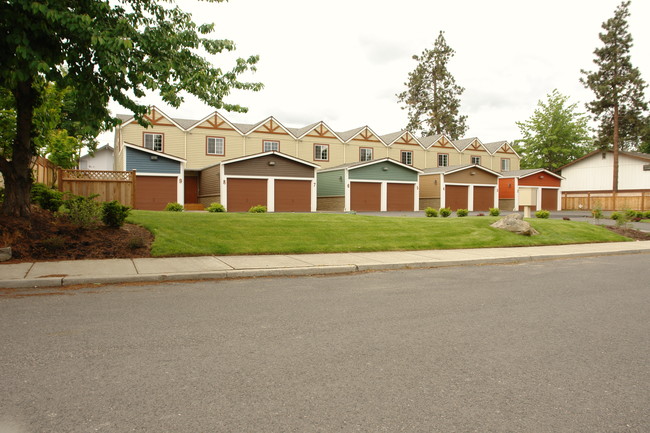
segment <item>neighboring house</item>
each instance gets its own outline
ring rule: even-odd
[[[198,177],[201,193],[198,197],[199,202],[206,207],[215,202],[220,203],[230,212],[246,212],[253,206],[259,205],[266,206],[269,212],[316,212],[316,170],[319,166],[278,152],[271,151],[220,162],[201,171]]]
[[[562,167],[560,172],[564,179],[562,183],[562,192],[565,202],[563,206],[566,209],[591,209],[595,207],[599,207],[604,210],[624,209],[629,208],[639,210],[645,210],[650,208],[650,154],[623,151],[619,151],[619,170],[618,193],[613,195],[613,151],[596,150]]]
[[[536,210],[540,209],[549,210],[561,210],[561,185],[563,177],[556,174],[545,169],[526,169],[524,170],[510,171],[501,173],[501,177],[499,180],[499,209],[512,211],[513,210],[523,210],[523,206],[520,203],[520,195],[530,199],[533,204],[531,210]]]
[[[114,166],[114,148],[107,144],[98,148],[97,148],[92,156],[89,154],[81,156],[79,160],[79,168],[83,170],[89,170],[112,171]]]
[[[449,208],[454,211],[458,209],[467,209],[471,211],[485,211],[498,206],[498,185],[499,173],[479,165],[464,165],[460,166],[442,167],[424,169],[419,179],[420,198],[419,200],[420,210],[430,207],[437,209],[442,208]]]
[[[345,164],[317,171],[317,182],[318,210],[329,211],[414,211],[418,210],[418,176],[421,171],[409,165],[387,158],[383,159]]]

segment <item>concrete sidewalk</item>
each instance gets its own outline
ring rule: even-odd
[[[278,255],[221,256],[88,260],[45,262],[33,262],[14,264],[0,264],[0,288],[15,288],[61,286],[101,283],[146,282],[184,280],[274,276],[320,275],[375,270],[383,270],[409,268],[433,268],[438,267],[522,262],[536,260],[620,254],[650,253],[650,241],[501,248],[440,250],[314,254]]]

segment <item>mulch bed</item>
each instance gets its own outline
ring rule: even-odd
[[[609,230],[621,235],[637,240],[650,240],[650,233],[637,230],[633,228],[629,228],[617,226],[604,226]]]
[[[45,210],[33,205],[31,216],[27,218],[7,217],[0,218],[0,246],[12,246],[12,260],[3,263],[15,263],[29,261],[94,259],[151,257],[150,253],[153,236],[150,232],[141,226],[126,224],[121,228],[112,228],[101,225],[95,228],[87,229],[81,229],[72,224],[64,218],[57,218],[50,212]]]

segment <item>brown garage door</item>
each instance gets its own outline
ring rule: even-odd
[[[414,211],[414,190],[415,186],[412,184],[397,184],[389,183],[387,186],[387,211]]]
[[[454,211],[458,209],[468,209],[468,186],[447,185],[445,188],[445,207],[450,208]]]
[[[553,211],[557,210],[557,206],[558,190],[554,189],[542,189],[542,208],[545,210]]]
[[[177,177],[147,176],[136,176],[136,189],[135,208],[145,210],[164,210],[165,206],[169,203],[178,201],[177,196]]]
[[[243,179],[231,178],[227,180],[227,204],[226,209],[230,212],[246,212],[252,207],[258,205],[267,206],[267,179]]]
[[[381,211],[381,183],[354,182],[350,182],[351,196],[351,210],[363,212],[364,211]]]
[[[275,180],[275,212],[311,212],[311,181],[285,180]]]
[[[495,206],[494,201],[494,187],[484,187],[474,186],[473,211],[486,211]]]

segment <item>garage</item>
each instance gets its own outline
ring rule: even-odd
[[[183,204],[183,173],[185,160],[130,144],[125,143],[125,164],[127,171],[136,170],[136,175],[134,208],[144,210],[164,210],[167,204],[175,202]]]
[[[455,211],[458,209],[469,209],[468,202],[468,196],[469,186],[452,185],[448,185],[445,187],[446,195],[446,201],[444,207],[449,208],[453,211]]]
[[[418,207],[418,176],[422,171],[413,167],[388,158],[378,160],[350,163],[326,169],[318,170],[317,175],[317,209],[321,211],[354,211],[358,212],[415,211]]]
[[[413,211],[413,207],[415,198],[415,185],[411,184],[387,183],[387,211]]]
[[[351,210],[359,212],[376,211],[381,211],[381,183],[359,182],[351,182],[350,186],[351,192],[350,204]]]
[[[495,207],[494,198],[495,196],[494,191],[494,187],[475,186],[474,191],[473,204],[474,202],[473,211],[489,211],[489,209]]]
[[[228,160],[206,168],[201,172],[201,184],[205,189],[212,185],[225,185],[225,188],[220,188],[219,195],[215,194],[213,200],[218,198],[219,202],[223,204],[229,212],[246,212],[252,207],[258,205],[266,206],[268,212],[311,212],[316,210],[316,191],[315,178],[317,165],[277,152],[267,152],[254,155]]]
[[[453,211],[460,209],[466,209],[470,211],[485,211],[498,206],[498,182],[500,174],[477,164],[471,165],[439,167],[425,169],[420,176],[420,209],[431,207],[436,209],[441,208],[449,208]]]
[[[528,200],[532,197],[532,203],[527,203],[533,211],[541,209],[552,211],[561,210],[560,196],[562,177],[545,169],[525,169],[505,173],[499,181],[499,205],[500,209],[511,210],[523,210],[524,200]]]
[[[226,209],[231,212],[246,212],[252,207],[258,205],[267,206],[267,179],[246,179],[234,178],[228,180],[227,185],[228,192]]]
[[[312,181],[289,180],[275,179],[275,212],[311,212],[311,207]]]

